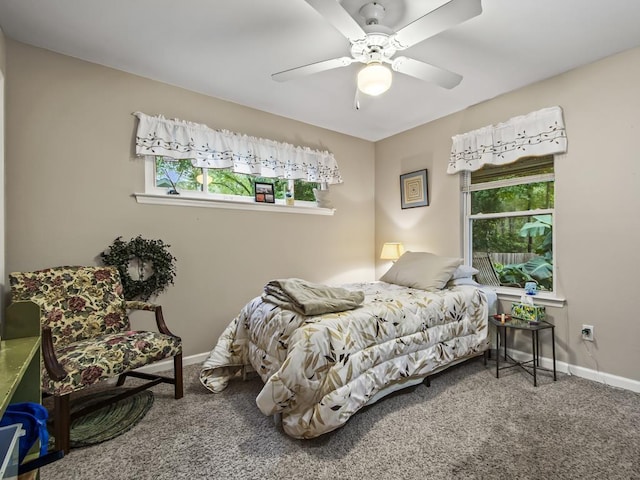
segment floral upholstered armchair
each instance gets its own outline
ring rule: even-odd
[[[42,379],[42,392],[54,396],[54,432],[57,450],[70,451],[70,422],[77,416],[89,413],[85,410],[71,416],[69,402],[70,394],[107,379],[118,378],[118,385],[122,386],[127,376],[142,378],[149,381],[93,406],[92,411],[162,382],[175,385],[175,399],[183,397],[181,339],[170,332],[164,321],[161,307],[150,303],[125,300],[118,270],[114,267],[73,266],[52,268],[33,272],[9,274],[12,302],[31,301],[40,307],[43,358]],[[131,330],[127,312],[132,309],[146,310],[155,313],[158,332]],[[175,375],[171,378],[135,371],[140,367],[173,357]]]

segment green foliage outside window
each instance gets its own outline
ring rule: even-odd
[[[553,290],[552,215],[542,215],[511,217],[492,219],[476,219],[473,223],[473,252],[487,252],[492,256],[495,269],[502,285],[523,288],[526,281],[534,281],[538,283],[540,290]],[[495,260],[505,253],[512,254],[522,257],[522,261],[511,263],[503,263]],[[482,236],[477,232],[483,232]]]
[[[518,211],[524,211],[536,209],[546,209],[554,207],[554,183],[547,181],[520,185],[508,186],[491,189],[472,192],[472,196],[471,201],[472,203],[471,214],[484,213],[498,213]]]
[[[168,161],[156,156],[156,186],[176,191],[183,190],[198,190],[197,175],[202,173],[202,169],[193,167],[190,160]]]
[[[254,182],[274,183],[275,196],[278,199],[284,199],[288,184],[288,180],[284,179],[268,178],[235,173],[228,169],[206,169],[193,167],[190,160],[169,161],[157,156],[156,161],[156,186],[178,191],[202,191],[206,172],[208,186],[207,191],[212,194],[234,195],[252,197],[254,196]],[[316,201],[312,189],[317,187],[317,183],[294,180],[295,200]]]
[[[535,210],[549,210],[554,208],[554,181],[550,180],[509,186],[500,186],[492,188],[487,183],[487,189],[471,191],[471,214],[508,214],[497,218],[476,218],[472,220],[472,249],[473,253],[486,252],[491,256],[497,274],[503,286],[523,287],[526,281],[537,281],[540,290],[553,290],[553,219],[551,214],[535,214]],[[550,167],[540,168],[534,172],[528,171],[508,173],[508,167],[501,167],[506,171],[497,176],[483,172],[478,176],[485,175],[480,181],[475,183],[487,182],[536,174],[553,173],[552,162]],[[500,261],[504,258],[518,259],[516,261]],[[523,211],[523,215],[516,214]]]

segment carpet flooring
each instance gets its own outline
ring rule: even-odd
[[[288,437],[274,426],[273,419],[262,415],[254,403],[262,382],[257,378],[234,382],[221,394],[215,395],[205,390],[198,382],[199,365],[185,367],[185,398],[173,400],[171,385],[154,386],[155,404],[138,425],[122,435],[102,444],[73,450],[62,460],[41,469],[41,478],[45,480],[143,479],[367,479],[640,479],[640,394],[561,374],[555,383],[548,374],[539,375],[539,387],[533,387],[531,377],[518,369],[505,370],[497,380],[492,368],[484,366],[481,360],[474,360],[448,370],[433,379],[429,388],[423,385],[397,393],[363,409],[350,419],[344,427],[315,439],[297,440]]]

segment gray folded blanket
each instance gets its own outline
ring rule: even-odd
[[[286,309],[292,310],[307,316],[317,315],[353,309],[361,305],[364,299],[364,293],[360,291],[352,291],[344,288],[312,283],[298,278],[289,278],[269,281],[264,288],[262,299]]]

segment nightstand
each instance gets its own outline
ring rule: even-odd
[[[546,321],[530,322],[514,318],[507,320],[503,323],[493,317],[489,317],[489,323],[496,328],[496,378],[499,378],[499,374],[500,370],[508,368],[519,367],[526,372],[533,376],[534,386],[537,386],[537,370],[549,371],[553,371],[553,380],[556,381],[555,329],[556,326]],[[522,362],[515,360],[507,354],[507,343],[509,330],[519,330],[531,332],[532,350],[532,359],[528,361]],[[542,330],[550,330],[551,335],[553,366],[552,370],[540,367],[539,348],[539,332]],[[500,345],[504,345],[504,361],[508,364],[500,368]]]

